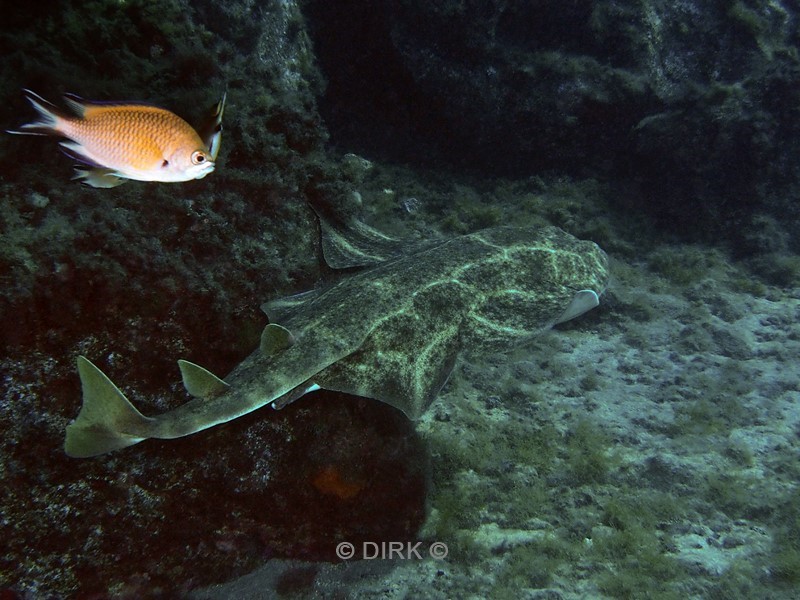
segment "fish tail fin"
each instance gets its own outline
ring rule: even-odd
[[[130,403],[124,395],[103,372],[83,356],[79,356],[77,362],[83,393],[83,405],[77,417],[66,429],[65,451],[70,457],[83,458],[95,456],[136,444],[151,436],[147,434],[153,430],[155,420],[144,416]]]
[[[7,130],[7,133],[25,135],[63,135],[62,128],[65,119],[69,118],[54,105],[28,89],[22,89],[26,98],[37,112],[39,116],[38,120],[28,124],[23,125],[17,130]]]

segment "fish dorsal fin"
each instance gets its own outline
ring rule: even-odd
[[[585,313],[599,305],[599,299],[598,295],[594,290],[579,290],[574,296],[572,300],[566,309],[555,323],[561,323],[572,319]]]
[[[188,393],[195,398],[209,399],[219,395],[226,391],[230,386],[221,379],[206,369],[194,363],[184,360],[178,360],[178,365],[180,369],[184,385]]]
[[[289,330],[277,324],[268,324],[263,331],[261,336],[260,349],[263,354],[270,356],[277,354],[286,349],[294,344],[295,338]]]
[[[74,94],[67,93],[63,97],[64,101],[67,105],[76,115],[80,117],[84,117],[87,105],[86,101],[82,98]]]

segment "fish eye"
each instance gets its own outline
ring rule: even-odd
[[[196,165],[204,163],[206,160],[206,156],[204,152],[200,151],[195,151],[191,156],[192,163]]]

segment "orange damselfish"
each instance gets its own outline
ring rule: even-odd
[[[54,135],[68,139],[60,144],[65,153],[85,166],[76,169],[76,178],[93,187],[109,188],[122,184],[127,179],[162,182],[180,182],[203,178],[214,170],[221,139],[221,121],[224,109],[225,97],[215,106],[208,123],[202,128],[203,136],[184,120],[168,110],[144,104],[90,102],[73,95],[65,95],[64,100],[75,115],[68,114],[29,90],[23,90],[26,97],[39,114],[38,121],[21,126],[19,131],[8,131],[15,134]]]

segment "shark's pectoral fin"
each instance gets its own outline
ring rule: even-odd
[[[411,420],[417,420],[431,404],[447,381],[457,362],[460,350],[460,341],[457,328],[452,328],[447,335],[433,336],[428,328],[420,328],[415,332],[418,351],[412,356],[397,352],[376,352],[371,348],[363,348],[348,360],[332,364],[314,377],[323,389],[374,399],[400,410]],[[400,342],[392,339],[387,346],[396,348]]]
[[[260,343],[260,349],[262,353],[268,356],[274,355],[288,348],[294,344],[295,339],[291,332],[282,326],[275,324],[268,324],[263,330]]]
[[[194,363],[184,360],[178,360],[178,363],[184,385],[188,393],[195,398],[209,399],[217,396],[225,392],[231,386],[206,369]]]
[[[599,304],[599,299],[598,295],[595,291],[587,289],[578,291],[575,295],[565,311],[555,322],[557,324],[573,319],[598,306]]]
[[[329,208],[312,202],[311,207],[318,216],[321,236],[321,244],[324,260],[332,269],[341,269],[371,266],[378,264],[398,255],[409,246],[407,242],[392,238],[356,219],[332,214]]]
[[[389,397],[385,400],[380,399],[404,412],[408,418],[414,421],[418,420],[433,402],[441,390],[445,385],[454,369],[458,359],[458,347],[444,349],[437,359],[425,366],[424,361],[418,361],[417,370],[420,374],[406,393],[399,396]]]
[[[83,405],[77,417],[66,429],[65,451],[69,456],[81,458],[94,456],[135,444],[149,437],[155,420],[141,414],[127,399],[124,395],[104,373],[83,356],[79,356],[77,362],[83,393]]]
[[[322,290],[319,288],[286,297],[279,298],[266,302],[261,305],[261,309],[268,317],[271,323],[287,320],[290,316],[306,303],[319,296]]]

